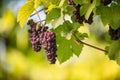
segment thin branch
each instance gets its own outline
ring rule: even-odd
[[[102,51],[106,53],[108,53],[106,50],[99,48],[90,44],[84,42],[78,39],[76,35],[74,34],[76,33],[72,33],[75,38],[77,42],[77,43],[86,45],[87,46],[91,47],[98,50]]]
[[[38,17],[41,22],[41,19],[39,15],[37,10],[35,10]]]
[[[47,9],[48,8],[44,8],[36,12],[29,17],[31,17],[42,11]]]
[[[37,10],[35,10],[38,17],[40,21],[39,20],[41,27],[42,25],[42,31],[44,28],[44,24],[43,26],[42,21],[39,15]]]

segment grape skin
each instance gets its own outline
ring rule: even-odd
[[[37,26],[36,22],[35,24],[33,20],[29,20],[28,23],[29,26],[30,24],[30,29],[28,30],[30,37],[30,41],[32,45],[33,50],[37,52],[40,51],[42,45],[45,50],[47,57],[47,58],[50,63],[51,64],[55,64],[57,55],[56,54],[57,49],[56,42],[56,36],[54,32],[47,31],[48,27],[45,27],[39,26],[38,30],[36,30],[36,24]]]

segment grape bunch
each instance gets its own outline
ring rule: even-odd
[[[68,4],[74,7],[75,7],[75,11],[73,11],[73,16],[77,22],[79,22],[81,24],[84,22],[91,24],[93,21],[93,12],[91,13],[89,18],[88,19],[88,20],[85,19],[85,15],[81,16],[80,13],[80,9],[81,5],[80,4],[76,5],[73,1],[74,0],[68,0]],[[92,2],[92,1],[91,0],[91,2]]]
[[[37,32],[36,27],[37,24],[32,21],[34,20],[29,20],[27,24],[31,26],[29,27],[31,27],[28,31],[30,35],[30,41],[32,45],[33,50],[37,52],[40,51],[41,47],[41,45],[39,43],[39,37]]]
[[[47,55],[47,57],[49,61],[51,64],[55,63],[57,55],[56,54],[57,49],[56,42],[56,37],[55,33],[47,31],[46,32],[46,28],[44,28],[41,32],[42,27],[39,27],[38,31],[39,33],[39,43],[43,45],[44,48]]]
[[[112,29],[111,25],[109,28],[109,35],[110,35],[112,40],[120,40],[120,27],[117,29],[116,30]]]
[[[36,22],[35,24],[33,20],[29,20],[28,22],[28,26],[29,24],[31,28],[28,30],[28,31],[30,35],[30,41],[35,52],[36,50],[37,52],[40,51],[42,45],[43,47],[44,48],[47,55],[47,58],[50,63],[53,64],[56,62],[56,57],[57,57],[56,53],[57,49],[56,42],[56,37],[55,33],[48,31],[47,32],[48,28],[49,27],[45,27],[39,26],[37,30],[36,29]]]

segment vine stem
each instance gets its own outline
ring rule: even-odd
[[[37,10],[35,10],[38,17],[41,22],[41,19],[39,15]]]
[[[29,16],[31,17],[37,14],[42,11],[47,9],[48,8],[44,8],[40,10]]]
[[[106,53],[108,53],[106,50],[99,48],[90,44],[84,42],[78,39],[74,32],[72,32],[73,36],[74,36],[76,41],[77,41],[77,43],[86,45],[87,46],[91,47],[98,50],[102,51]]]

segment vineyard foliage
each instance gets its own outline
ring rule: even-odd
[[[57,58],[60,63],[62,63],[64,62],[74,55],[79,56],[84,46],[84,44],[75,43],[77,42],[75,36],[73,35],[77,35],[76,36],[80,41],[83,40],[88,37],[87,33],[79,32],[78,31],[78,27],[79,29],[81,25],[87,24],[92,25],[93,19],[97,16],[100,18],[104,26],[108,25],[112,27],[111,28],[115,30],[119,28],[120,28],[120,0],[113,0],[108,4],[103,3],[102,0],[74,0],[72,1],[75,3],[72,5],[67,2],[69,2],[73,0],[28,0],[27,0],[25,4],[23,4],[18,11],[17,21],[20,23],[21,28],[24,28],[24,26],[30,16],[31,15],[32,15],[34,11],[36,11],[38,7],[43,6],[46,14],[46,24],[52,24],[52,28],[50,30],[56,33],[56,40],[58,49],[56,55],[57,53]],[[119,65],[120,63],[120,40],[120,36],[119,37],[117,40],[113,40],[110,38],[110,35],[107,35],[106,40],[108,41],[109,45],[106,50],[107,50],[106,54],[108,55],[110,59],[116,60]],[[80,16],[83,19],[82,22],[77,21],[75,18],[76,14]],[[80,5],[79,9],[75,6],[74,5]],[[76,13],[74,12],[75,10],[80,12]],[[67,19],[66,16],[70,17],[70,19]],[[119,30],[118,34],[120,35],[120,30]],[[92,21],[90,22],[88,21],[92,19]],[[75,9],[77,8],[78,10]],[[37,15],[36,13],[35,15]]]

